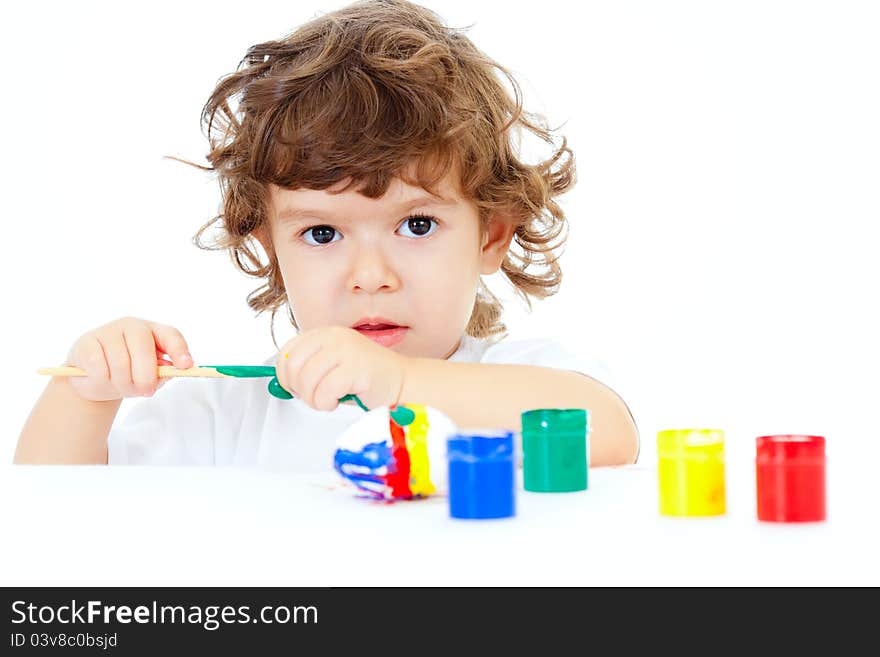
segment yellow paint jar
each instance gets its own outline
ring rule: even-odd
[[[724,450],[724,431],[712,429],[677,429],[660,431],[657,435],[658,463],[659,509],[661,514],[669,516],[711,516],[724,514],[726,509]]]

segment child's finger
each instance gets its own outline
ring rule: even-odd
[[[131,364],[128,350],[121,331],[106,334],[99,334],[98,339],[102,347],[108,367],[111,385],[124,397],[137,396],[131,378]]]
[[[353,381],[350,368],[340,365],[331,370],[318,382],[312,395],[313,401],[312,405],[315,409],[323,411],[331,411],[336,409],[339,404],[339,399],[350,393]]]
[[[298,396],[295,381],[297,373],[304,364],[322,348],[319,341],[309,339],[308,334],[293,339],[282,348],[276,361],[276,377],[280,385],[289,392]]]
[[[139,395],[148,396],[154,393],[157,383],[158,374],[154,356],[155,352],[155,346],[153,333],[145,323],[138,323],[126,327],[123,332],[123,336],[128,349],[131,366],[131,375],[132,385]]]
[[[310,406],[319,410],[326,410],[317,408],[315,401],[315,393],[318,386],[327,375],[340,366],[340,359],[327,350],[319,349],[319,351],[309,359],[293,373],[292,382],[295,389],[299,392],[299,396]]]
[[[85,370],[89,378],[99,382],[109,382],[110,378],[110,374],[108,364],[101,344],[96,337],[91,337],[78,344],[72,356],[72,361],[84,370]]]
[[[151,330],[158,351],[169,355],[175,367],[183,369],[192,367],[194,363],[192,356],[190,355],[187,343],[180,331],[173,327],[156,323],[150,322],[148,324]]]

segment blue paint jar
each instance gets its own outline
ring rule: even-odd
[[[504,430],[496,431],[460,432],[447,439],[448,477],[448,494],[450,514],[452,518],[481,519],[512,517],[515,513],[515,481],[513,432]]]

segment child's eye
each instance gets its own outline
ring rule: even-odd
[[[432,233],[437,227],[438,223],[434,218],[426,216],[419,215],[409,217],[402,223],[398,230],[401,235],[408,237],[424,237]]]
[[[303,239],[309,244],[314,245],[324,245],[341,239],[341,234],[335,229],[326,225],[315,226],[305,230],[302,234]]]

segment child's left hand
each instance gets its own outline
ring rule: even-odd
[[[280,350],[276,364],[276,377],[283,388],[316,410],[333,411],[338,405],[338,400],[348,394],[357,395],[369,409],[381,406],[392,406],[398,403],[403,386],[408,358],[376,343],[353,329],[335,326],[309,330],[288,341]]]

